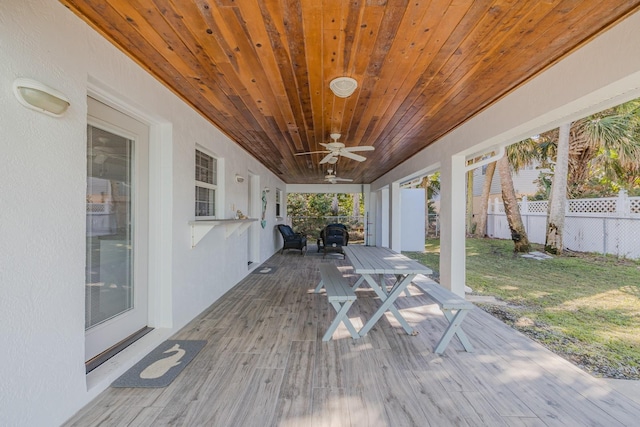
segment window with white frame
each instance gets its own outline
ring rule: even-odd
[[[276,188],[276,192],[275,196],[276,200],[275,202],[276,212],[276,217],[282,217],[282,203],[283,193],[281,189]]]
[[[196,148],[195,163],[195,216],[199,219],[216,219],[216,209],[217,173],[217,159],[197,149]]]

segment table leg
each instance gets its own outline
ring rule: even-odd
[[[354,291],[363,283],[365,279],[364,276],[361,275],[360,278],[358,278],[357,282],[352,286],[352,290],[354,290]]]
[[[384,276],[380,274],[377,275],[378,281],[374,280],[372,276],[368,274],[362,274],[355,284],[351,288],[355,291],[359,287],[366,281],[373,290],[377,292],[375,293],[379,295],[381,290],[385,295],[389,295],[384,284]]]
[[[405,294],[407,297],[411,296],[409,289],[408,291],[408,287],[409,286],[405,287]],[[396,283],[401,280],[402,276],[403,275],[396,275]]]
[[[331,302],[336,312],[336,316],[328,329],[322,339],[324,341],[329,341],[337,328],[342,321],[350,333],[353,339],[359,338],[358,334],[347,315],[348,310],[354,301],[347,301],[342,303],[333,301]]]
[[[377,283],[379,283],[379,286],[382,291],[388,298],[389,292],[386,283],[384,274],[378,274],[377,277]]]
[[[390,311],[409,335],[413,335],[415,330],[408,324],[404,318],[393,304],[397,298],[409,285],[415,276],[415,274],[409,274],[402,279],[392,290],[388,295],[383,291],[381,286],[376,283],[370,275],[363,275],[367,281],[372,287],[383,302],[383,303],[359,332],[360,337],[364,337],[373,326],[382,316],[387,310]]]
[[[369,285],[375,292],[380,298],[386,299],[386,291],[385,293],[382,287],[371,275],[367,274],[363,274],[361,277],[362,280],[366,281]]]
[[[434,350],[434,353],[438,354],[442,354],[446,348],[453,336],[457,335],[460,341],[467,352],[473,352],[474,349],[461,327],[462,322],[468,313],[468,310],[457,310],[455,315],[449,310],[443,310],[444,315],[449,322],[449,324],[447,328]]]

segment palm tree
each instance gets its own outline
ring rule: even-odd
[[[474,186],[473,181],[474,171],[469,169],[466,174],[466,222],[465,226],[467,235],[473,234],[473,188]]]
[[[481,197],[480,214],[476,226],[475,235],[478,237],[486,237],[486,231],[488,207],[491,185],[496,168],[496,162],[492,162],[487,165],[485,173],[485,180],[483,184],[483,188]]]
[[[519,143],[513,144],[507,148],[505,155],[497,161],[497,168],[499,172],[501,181],[503,203],[504,203],[506,217],[510,228],[515,252],[530,252],[530,245],[527,234],[522,221],[513,184],[512,171],[517,171],[529,163],[538,156],[537,145],[533,139],[529,138]]]
[[[507,147],[506,152],[502,159],[487,165],[487,168],[481,201],[481,208],[480,217],[476,229],[476,235],[482,237],[486,236],[486,221],[490,188],[496,166],[500,175],[503,202],[505,205],[505,211],[514,242],[516,252],[528,252],[530,248],[528,237],[521,218],[512,178],[512,170],[516,172],[538,157],[538,152],[537,144],[533,139],[529,138],[525,140]]]
[[[514,252],[529,252],[530,246],[527,234],[522,221],[517,200],[515,194],[512,177],[512,170],[508,158],[505,156],[497,161],[497,168],[500,174],[502,190],[502,197],[506,215],[514,244]]]
[[[542,166],[553,170],[552,185],[558,186],[557,182],[565,183],[565,191],[560,188],[554,190],[555,196],[550,197],[549,206],[554,206],[553,215],[548,216],[548,228],[546,250],[555,253],[562,253],[562,238],[564,219],[564,206],[558,207],[561,198],[563,204],[568,192],[572,196],[582,196],[589,189],[594,177],[606,182],[614,183],[613,192],[620,188],[629,189],[640,186],[640,98],[573,122],[567,134],[568,156],[566,171],[558,168],[558,148],[560,129],[557,128],[509,146],[507,150],[507,157],[515,172],[534,159],[540,160]],[[483,237],[486,233],[486,219],[491,178],[489,166],[481,201],[481,213],[476,229],[476,235]],[[504,199],[506,211],[508,204],[513,204],[515,197],[511,175],[505,165],[499,166]],[[506,213],[510,228],[517,238],[521,238],[519,214],[519,210],[513,209]],[[507,187],[505,196],[505,182]]]
[[[572,127],[571,134],[568,179],[568,186],[572,195],[579,196],[585,192],[585,184],[590,181],[594,173],[599,174],[601,178],[616,182],[624,188],[634,185],[640,175],[640,108],[640,98],[576,121]]]
[[[569,135],[571,127],[571,123],[563,124],[559,129],[559,133],[554,174],[548,206],[548,212],[547,227],[545,243],[545,251],[554,254],[558,254],[562,253],[563,247],[563,237],[567,187],[567,179],[569,160]]]
[[[545,250],[550,253],[561,254],[564,246],[562,240],[565,210],[564,205],[567,196],[581,197],[591,188],[594,175],[599,179],[617,183],[618,188],[628,188],[640,184],[640,98],[607,110],[602,111],[574,122],[572,126],[566,125],[543,134],[540,139],[539,145],[541,156],[550,159],[555,159],[552,189],[549,204]]]
[[[603,111],[573,122],[569,136],[569,157],[567,179],[568,196],[581,197],[589,193],[594,178],[616,183],[616,187],[629,189],[640,184],[640,98]],[[557,151],[558,129],[554,129],[540,135],[538,140],[541,159],[555,160]],[[615,187],[611,192],[618,192]],[[549,166],[553,169],[553,161]]]

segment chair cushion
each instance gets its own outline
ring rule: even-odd
[[[278,226],[280,231],[284,237],[293,237],[295,234],[291,228],[290,226],[284,225],[280,225]]]

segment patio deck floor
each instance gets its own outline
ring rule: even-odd
[[[131,388],[109,388],[64,425],[71,426],[372,426],[631,426],[640,423],[640,405],[612,388],[607,381],[593,377],[479,309],[470,312],[463,326],[476,351],[467,354],[455,337],[442,356],[435,355],[432,350],[446,326],[446,321],[437,306],[416,287],[410,285],[411,297],[401,296],[397,303],[406,320],[420,332],[417,336],[408,336],[392,316],[383,317],[365,338],[352,340],[342,324],[329,342],[322,342],[321,338],[335,314],[325,295],[312,293],[318,282],[318,265],[322,262],[335,263],[348,275],[348,263],[333,255],[324,259],[311,250],[304,258],[295,250],[272,256],[263,266],[277,267],[272,274],[252,273],[172,338],[179,339],[206,339],[208,344],[169,387],[157,389]],[[357,300],[348,314],[357,329],[369,318],[380,302],[371,289],[359,288]]]

